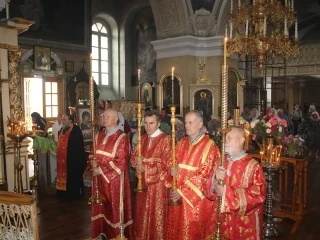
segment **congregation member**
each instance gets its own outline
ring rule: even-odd
[[[248,106],[244,106],[243,111],[241,114],[241,116],[245,121],[249,122],[250,120],[251,112],[249,107]]]
[[[172,142],[169,136],[159,129],[161,120],[159,114],[155,111],[149,111],[144,114],[144,128],[146,132],[141,139],[141,158],[138,157],[138,150],[136,148],[131,158],[131,164],[136,169],[136,173],[143,174],[143,185],[145,189],[145,192],[139,193],[136,194],[136,203],[134,225],[134,230],[135,240],[149,240],[164,239],[165,237],[167,222],[168,194],[168,184],[167,179],[170,174],[170,167],[172,159],[172,153],[171,148]]]
[[[266,196],[266,188],[265,177],[261,166],[258,162],[247,155],[243,148],[245,138],[243,129],[239,127],[232,127],[230,132],[227,132],[225,148],[227,155],[223,166],[219,166],[213,176],[208,180],[207,197],[213,200],[218,208],[218,196],[222,198],[221,213],[221,220],[222,232],[225,239],[235,240],[250,239],[263,239],[263,208]],[[218,184],[220,179],[224,184]]]
[[[177,190],[170,193],[170,199],[175,202],[180,200],[182,205],[169,207],[168,219],[167,240],[186,240],[205,239],[211,235],[214,229],[213,227],[216,220],[214,214],[214,202],[205,197],[206,184],[212,173],[216,168],[220,159],[220,151],[213,141],[202,131],[203,127],[203,115],[198,111],[191,111],[185,115],[185,125],[187,137],[183,138],[177,145],[176,152],[178,168],[171,167],[171,175],[177,177]]]
[[[308,125],[307,126],[308,130],[307,141],[307,148],[309,152],[309,156],[312,156],[313,153],[315,153],[315,158],[318,159],[320,155],[320,143],[319,139],[320,135],[320,118],[318,112],[314,111],[311,115],[310,119],[307,121]]]
[[[46,131],[47,126],[47,122],[45,118],[44,118],[37,112],[33,112],[31,115],[32,119],[32,123],[36,125],[38,131],[39,130]]]
[[[297,104],[293,106],[292,111],[290,115],[290,122],[292,125],[292,133],[294,136],[298,134],[298,130],[299,126],[303,121],[303,117],[302,112],[299,105]]]
[[[249,122],[253,122],[257,120],[260,120],[261,119],[260,114],[257,108],[252,108],[250,111],[250,113]]]
[[[118,111],[109,107],[103,114],[103,118],[102,122],[105,127],[105,129],[99,131],[96,137],[96,155],[97,161],[92,160],[92,155],[90,158],[90,164],[86,170],[86,172],[93,170],[93,178],[97,177],[100,192],[107,200],[100,205],[98,204],[92,204],[92,216],[91,220],[92,224],[92,239],[109,239],[116,238],[120,233],[120,220],[122,217],[122,225],[124,229],[125,236],[130,240],[133,240],[131,204],[131,200],[128,169],[128,164],[130,151],[130,147],[128,137],[120,128],[118,124]],[[95,185],[93,182],[92,193],[93,195],[96,190]],[[122,209],[119,207],[123,205]]]
[[[57,177],[56,181],[57,197],[59,198],[76,199],[84,195],[83,171],[84,171],[86,164],[83,135],[80,129],[77,125],[73,123],[73,117],[69,115],[63,114],[61,118],[62,128],[59,134],[56,156],[57,162]]]

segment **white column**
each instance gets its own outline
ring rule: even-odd
[[[10,116],[10,111],[9,90],[9,83],[7,82],[2,82],[1,90],[2,94],[2,107],[3,115],[2,115],[4,126],[4,139],[1,141],[5,141],[7,140],[6,131],[7,133],[7,128],[6,124],[7,116]],[[1,80],[7,80],[8,78],[8,63],[7,61],[8,57],[7,53],[7,49],[0,49],[0,58]],[[4,154],[0,154],[0,185],[5,184],[5,179],[4,158]],[[3,149],[0,150],[4,151]]]

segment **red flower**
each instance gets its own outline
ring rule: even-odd
[[[284,119],[282,119],[280,123],[282,126],[287,127],[287,121]]]
[[[278,123],[276,119],[272,118],[268,121],[271,123],[272,126],[278,125],[276,124]]]

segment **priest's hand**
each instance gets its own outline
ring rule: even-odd
[[[215,174],[215,179],[218,181],[223,181],[225,179],[227,171],[226,170],[223,166],[219,166],[216,171]]]
[[[136,157],[135,161],[136,159],[136,165],[139,166],[137,165],[142,165],[143,163],[143,158],[141,157]]]
[[[145,167],[144,164],[141,164],[136,166],[136,170],[137,174],[140,174],[144,172],[145,171]]]
[[[98,164],[96,160],[91,160],[91,162],[90,162],[93,169],[98,167]]]
[[[217,184],[216,186],[215,184],[215,191],[219,197],[222,197],[223,196],[224,186],[222,185]]]
[[[179,170],[178,167],[171,167],[171,176],[175,177],[178,173]]]
[[[93,175],[94,176],[96,176],[102,174],[102,172],[100,168],[101,167],[97,167],[92,169]]]
[[[174,190],[175,191],[171,190],[170,199],[170,200],[174,202],[178,201],[181,197],[181,196],[178,191]]]

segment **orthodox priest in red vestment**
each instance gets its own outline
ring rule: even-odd
[[[141,141],[142,139],[141,149],[142,157],[138,159],[138,153],[136,148],[131,159],[132,166],[136,168],[136,172],[143,174],[143,185],[146,191],[141,193],[136,193],[136,204],[134,224],[134,230],[135,240],[157,240],[164,239],[166,231],[167,221],[168,197],[169,185],[167,178],[170,174],[170,170],[169,170],[172,159],[172,153],[171,148],[172,142],[169,136],[161,131],[159,128],[161,119],[159,114],[153,110],[144,114],[144,126],[147,134],[143,135]]]
[[[59,198],[76,199],[84,195],[83,172],[85,168],[86,162],[84,146],[83,135],[79,127],[71,122],[72,116],[62,115],[61,121],[62,123],[62,130],[61,130],[58,138],[57,153],[57,176],[56,181],[57,197]]]
[[[92,240],[102,236],[109,240],[115,238],[119,235],[119,231],[120,227],[124,228],[124,234],[129,240],[133,240],[133,233],[132,224],[133,222],[131,210],[131,201],[128,168],[129,156],[130,148],[129,141],[125,133],[123,133],[117,125],[118,117],[118,112],[113,109],[107,109],[103,114],[103,123],[106,129],[98,133],[96,137],[96,155],[98,162],[90,160],[94,178],[94,180],[97,175],[99,191],[106,198],[106,202],[101,205],[97,204],[92,204],[92,216],[91,220],[92,224]],[[96,191],[94,182],[93,184],[92,195]],[[89,166],[87,170],[91,170]]]
[[[188,137],[182,139],[177,145],[177,149],[176,156],[177,156],[178,168],[171,168],[171,174],[177,177],[177,191],[171,191],[171,200],[174,201],[181,199],[182,205],[169,207],[167,238],[169,240],[203,240],[212,234],[214,224],[216,220],[214,213],[214,202],[204,197],[208,179],[212,176],[212,172],[216,169],[220,159],[220,151],[214,142],[207,136],[203,130],[203,117],[201,113],[197,111],[190,111],[185,117],[185,126]]]
[[[244,139],[245,141],[243,128],[233,127],[231,131],[227,133],[225,149],[229,156],[225,159],[224,166],[219,166],[214,175],[208,181],[207,195],[216,203],[216,207],[218,207],[218,196],[222,197],[221,215],[222,233],[226,239],[235,240],[249,239],[256,240],[263,239],[263,208],[266,195],[266,187],[264,173],[259,163],[247,155],[243,149]],[[219,185],[218,181],[223,180],[225,185]]]

